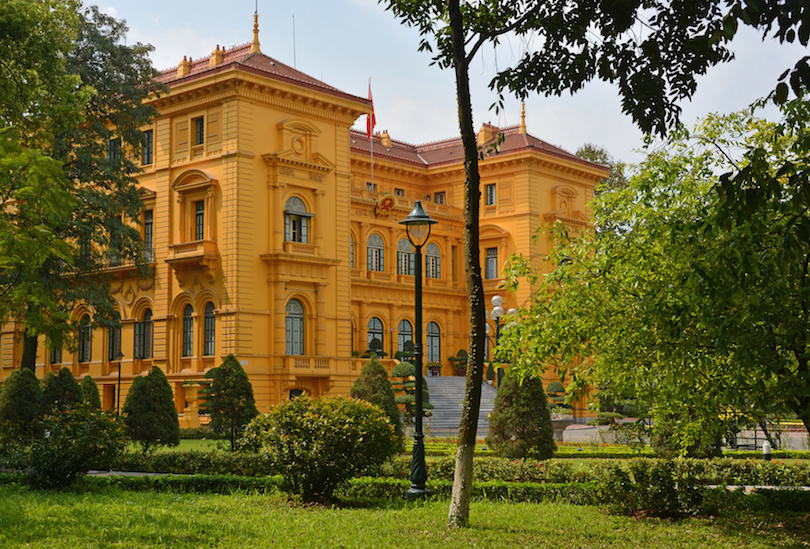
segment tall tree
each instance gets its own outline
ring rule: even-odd
[[[363,367],[358,377],[351,386],[350,396],[367,401],[383,410],[394,428],[396,447],[398,451],[404,450],[404,438],[401,412],[395,399],[393,388],[386,370],[377,356],[373,356]]]
[[[575,92],[590,80],[599,79],[618,84],[623,109],[644,130],[662,134],[679,119],[678,101],[692,96],[696,89],[698,75],[733,56],[727,46],[741,24],[755,26],[766,35],[775,29],[774,36],[783,41],[807,43],[810,36],[810,7],[800,0],[778,1],[708,0],[686,3],[674,3],[663,0],[606,3],[593,0],[569,0],[554,2],[539,0],[483,0],[475,2],[456,0],[379,0],[406,24],[418,28],[422,37],[418,48],[433,53],[433,62],[441,68],[451,68],[455,71],[461,136],[465,155],[465,256],[470,312],[470,360],[448,523],[452,526],[468,525],[474,447],[483,367],[485,308],[478,247],[478,218],[480,197],[478,159],[472,115],[469,76],[470,64],[482,46],[497,43],[505,34],[532,35],[538,49],[528,49],[514,65],[497,73],[490,87],[525,97],[532,91],[548,94]],[[794,91],[810,82],[810,69],[805,58],[782,77],[789,78]],[[783,81],[780,89],[788,94]]]
[[[53,346],[61,348],[63,335],[70,345],[75,327],[72,313],[76,303],[84,303],[95,311],[93,323],[106,325],[113,321],[113,307],[104,268],[113,261],[139,264],[143,275],[147,274],[140,253],[141,243],[137,225],[142,205],[134,176],[139,171],[135,163],[143,142],[140,128],[156,115],[153,108],[142,103],[155,73],[148,58],[151,46],[123,44],[127,26],[93,7],[85,9],[72,0],[10,0],[0,20],[10,32],[0,37],[2,83],[0,87],[0,119],[8,125],[0,133],[0,160],[5,168],[0,175],[2,269],[0,273],[0,320],[17,319],[25,328],[22,367],[34,368],[39,335],[45,334]]]
[[[790,192],[790,180],[784,179],[785,194],[756,207],[745,220],[730,218],[717,193],[722,170],[746,171],[752,160],[740,151],[762,150],[764,165],[806,165],[806,135],[810,112],[805,102],[785,104],[787,122],[775,124],[759,120],[749,112],[707,118],[693,133],[680,129],[646,158],[625,188],[597,197],[596,222],[614,229],[579,235],[559,227],[554,234],[557,244],[549,262],[554,266],[517,324],[507,327],[500,344],[516,358],[511,368],[524,375],[536,372],[539,363],[571,376],[573,389],[609,384],[614,392],[634,395],[642,407],[651,409],[658,429],[672,430],[684,453],[724,434],[721,419],[733,412],[758,425],[768,413],[796,413],[810,433],[810,363],[806,352],[810,330],[810,213]],[[794,256],[785,257],[784,240],[801,239],[793,248]],[[526,272],[526,263],[517,262],[513,284]]]
[[[211,380],[211,384],[204,392],[205,399],[201,409],[211,415],[211,427],[215,433],[225,434],[230,442],[232,452],[235,448],[236,440],[241,434],[247,424],[259,413],[255,405],[252,386],[246,373],[237,359],[232,355],[228,355],[219,367],[213,368],[206,373],[205,378]]]
[[[148,375],[136,377],[127,395],[122,414],[131,439],[141,445],[144,454],[157,445],[178,446],[180,439],[180,427],[171,387],[163,371],[154,365]]]

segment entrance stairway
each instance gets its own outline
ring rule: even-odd
[[[428,376],[424,378],[427,382],[429,395],[429,402],[435,407],[430,410],[432,416],[426,419],[424,426],[426,437],[453,437],[457,436],[462,413],[462,405],[464,397],[466,378],[462,376]],[[477,438],[484,438],[488,433],[488,415],[492,411],[497,390],[487,383],[482,385],[481,405],[478,419]]]

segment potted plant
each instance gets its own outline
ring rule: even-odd
[[[461,376],[466,376],[466,371],[468,359],[469,359],[467,351],[463,349],[460,349],[455,356],[449,357],[448,360],[452,362],[455,366],[456,371],[456,375]]]
[[[429,376],[441,376],[442,363],[437,362],[430,362],[426,364],[427,370]]]

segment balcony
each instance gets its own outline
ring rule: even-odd
[[[335,362],[334,358],[319,356],[286,356],[284,359],[284,364],[286,368],[291,374],[313,376],[328,376],[335,370]]]
[[[171,265],[175,272],[175,275],[182,286],[189,271],[198,270],[202,270],[204,275],[213,283],[218,254],[216,242],[212,240],[198,240],[169,245],[168,256],[165,261]]]

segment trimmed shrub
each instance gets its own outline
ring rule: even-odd
[[[247,375],[238,360],[231,354],[226,357],[221,366],[211,369],[206,373],[205,378],[212,380],[210,386],[203,391],[204,400],[200,410],[211,415],[210,427],[215,433],[223,435],[230,441],[232,451],[235,451],[236,441],[248,423],[259,414],[255,404],[252,387]]]
[[[42,437],[35,439],[29,448],[21,449],[20,461],[26,465],[27,480],[34,488],[59,489],[69,486],[77,478],[91,469],[106,469],[123,449],[126,441],[122,427],[111,414],[93,410],[81,405],[74,408],[69,407],[61,408],[39,420]]]
[[[178,446],[180,438],[180,430],[178,418],[174,403],[172,390],[165,375],[160,368],[154,366],[146,377],[136,377],[129,391],[122,411],[124,419],[130,438],[141,445],[144,454],[157,445]]]
[[[397,453],[404,450],[404,437],[401,412],[395,401],[394,393],[385,368],[377,357],[373,356],[362,369],[359,376],[351,387],[350,395],[354,398],[362,399],[380,408],[385,412],[394,428]]]
[[[29,369],[19,369],[12,372],[6,380],[0,392],[0,428],[4,435],[12,439],[26,438],[33,435],[34,422],[40,415],[42,394],[40,383],[35,374]]]
[[[80,387],[84,404],[94,410],[101,410],[101,406],[100,397],[97,385],[90,375],[86,375],[82,380]]]
[[[529,458],[546,459],[552,456],[556,448],[550,415],[547,405],[547,397],[540,378],[527,378],[521,383],[514,376],[507,373],[504,377],[495,399],[494,407],[489,419],[489,435],[486,440],[496,454],[511,458]]]
[[[210,451],[173,451],[171,452],[157,452],[144,455],[138,452],[125,452],[118,457],[112,467],[116,470],[155,473],[221,475],[262,476],[272,474],[275,469],[269,457],[264,453],[253,453]]]
[[[290,401],[283,402],[273,407],[269,413],[254,419],[245,431],[247,446],[259,447],[261,452],[266,453],[284,477],[291,491],[302,496],[307,501],[330,500],[335,490],[351,478],[375,470],[395,453],[394,429],[383,411],[365,401],[340,396],[315,398],[304,395]]]
[[[78,383],[69,368],[64,367],[55,375],[51,372],[45,377],[42,395],[41,409],[43,414],[67,407],[74,407],[82,403],[82,394]]]

